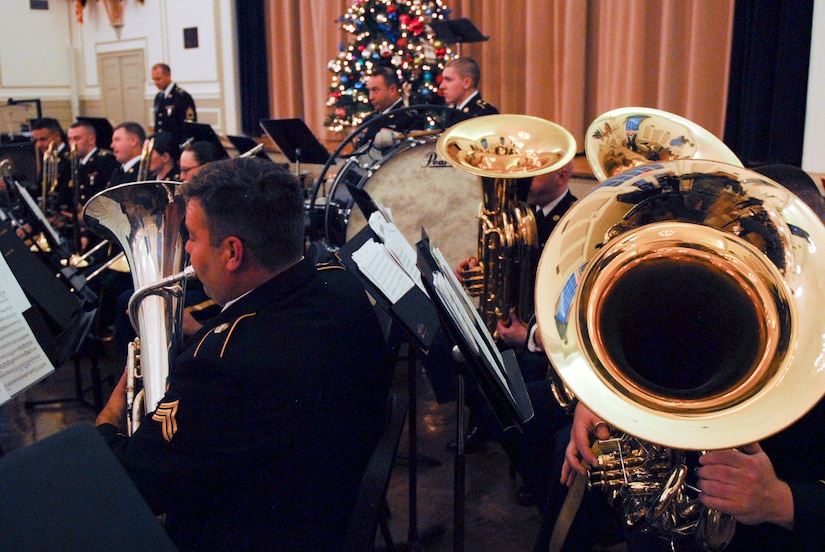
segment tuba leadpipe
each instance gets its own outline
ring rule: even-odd
[[[819,401],[825,388],[821,347],[825,318],[807,297],[818,295],[825,268],[813,252],[825,246],[825,229],[817,216],[787,189],[761,175],[734,164],[698,158],[661,161],[661,158],[624,169],[585,196],[562,218],[541,255],[536,284],[537,319],[546,354],[567,388],[584,404],[617,430],[609,441],[599,441],[598,465],[589,468],[589,487],[602,489],[623,515],[626,525],[669,538],[675,547],[680,539],[695,538],[708,550],[722,550],[734,535],[734,518],[701,506],[690,474],[702,451],[736,447],[763,439],[793,423]],[[663,112],[629,107],[605,128],[603,119],[593,122],[587,136],[605,141],[587,150],[591,166],[604,157],[590,157],[592,151],[617,155],[677,145],[723,158],[730,152],[720,143],[708,148],[695,125]],[[622,121],[633,118],[631,130]]]
[[[479,312],[488,330],[494,334],[498,320],[507,321],[512,307],[523,320],[533,315],[533,257],[539,251],[535,217],[531,208],[518,197],[518,181],[558,170],[568,164],[575,155],[576,146],[574,137],[560,125],[539,118],[520,115],[489,115],[466,120],[451,127],[441,135],[437,143],[438,152],[444,160],[456,167],[481,177],[483,200],[479,210],[478,243],[478,264],[465,275],[465,286],[471,296],[479,297]]]
[[[130,183],[112,187],[100,192],[90,199],[84,209],[84,218],[89,227],[106,239],[120,245],[127,260],[135,289],[139,294],[138,300],[130,301],[130,313],[135,312],[134,326],[139,338],[129,347],[132,352],[127,362],[127,386],[134,403],[129,428],[132,433],[139,425],[143,413],[152,412],[164,394],[171,363],[183,339],[182,322],[183,306],[182,297],[185,280],[193,275],[192,269],[184,270],[186,259],[183,236],[181,232],[185,207],[178,190],[181,183],[156,181]],[[135,382],[139,382],[143,389],[135,393]]]

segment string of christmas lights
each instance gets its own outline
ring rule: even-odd
[[[345,129],[357,127],[372,110],[366,88],[366,77],[378,66],[389,66],[396,70],[402,85],[402,91],[409,105],[444,104],[438,89],[444,65],[455,56],[449,47],[436,38],[430,24],[434,20],[448,19],[451,11],[439,0],[355,0],[352,6],[337,21],[351,37],[349,44],[340,44],[338,56],[327,64],[331,75],[327,105],[331,109],[325,124],[331,132],[340,133]]]

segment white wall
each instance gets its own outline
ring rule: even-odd
[[[825,173],[825,26],[825,0],[815,0],[814,5],[812,37],[806,115],[802,168],[811,173]]]
[[[199,109],[220,133],[238,133],[236,52],[233,2],[224,0],[125,0],[124,24],[119,33],[110,25],[103,2],[99,0],[88,0],[84,13],[84,24],[76,23],[73,0],[49,0],[49,10],[30,10],[27,0],[7,1],[0,22],[0,103],[9,98],[36,98],[69,101],[75,112],[80,101],[100,101],[97,62],[97,54],[138,48],[144,50],[146,67],[145,100],[150,103],[156,91],[150,77],[151,66],[157,62],[167,62],[172,68],[173,79],[193,95]],[[184,49],[183,28],[198,27],[199,48]],[[147,109],[147,125],[150,116]]]

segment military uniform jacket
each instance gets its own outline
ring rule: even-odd
[[[78,165],[79,197],[80,205],[84,205],[91,197],[105,188],[110,177],[113,173],[120,165],[111,151],[103,149],[97,148],[91,155],[87,161]]]
[[[381,129],[386,128],[401,132],[409,130],[417,118],[417,114],[411,110],[401,111],[405,106],[402,99],[400,97],[395,103],[386,110],[379,112],[374,112],[365,118],[363,125],[367,125],[363,129],[355,142],[355,146],[358,147],[371,141]]]
[[[140,163],[136,162],[129,169],[124,170],[122,165],[119,165],[113,172],[108,181],[107,187],[110,187],[125,183],[136,182],[137,180]]]
[[[154,111],[155,117],[154,132],[172,132],[179,145],[185,141],[184,132],[184,121],[197,121],[196,109],[194,101],[190,94],[175,84],[166,96],[162,91],[156,94],[154,101]]]
[[[154,511],[167,513],[166,529],[180,550],[340,550],[359,482],[384,423],[391,374],[382,361],[384,342],[374,311],[361,284],[341,268],[317,268],[305,259],[229,306],[191,339],[175,361],[165,397],[130,439],[120,435],[111,424],[99,428]]]
[[[496,107],[482,99],[480,93],[477,92],[464,107],[459,110],[449,112],[445,115],[443,125],[445,129],[457,123],[470,118],[486,115],[498,114],[499,110]]]

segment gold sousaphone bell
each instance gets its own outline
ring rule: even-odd
[[[472,118],[450,127],[438,140],[437,149],[442,158],[455,167],[481,177],[483,200],[479,212],[479,230],[478,265],[466,273],[464,283],[470,295],[479,297],[480,314],[490,332],[494,332],[498,320],[508,320],[511,307],[524,319],[533,313],[534,260],[538,254],[538,237],[533,210],[518,198],[516,180],[538,176],[558,170],[568,164],[576,153],[575,139],[566,129],[552,122],[532,116],[499,114]]]
[[[615,427],[651,442],[689,450],[727,448],[753,442],[777,432],[801,417],[825,392],[825,342],[825,313],[819,307],[825,266],[815,253],[825,247],[825,230],[820,220],[801,200],[770,179],[745,168],[723,143],[690,121],[661,111],[637,107],[608,112],[590,125],[586,150],[595,174],[607,177],[607,160],[628,149],[637,153],[669,148],[668,159],[678,157],[677,145],[692,158],[642,163],[619,172],[577,202],[560,222],[543,252],[537,276],[536,309],[543,342],[554,367],[573,394]],[[696,155],[716,157],[705,161]]]

